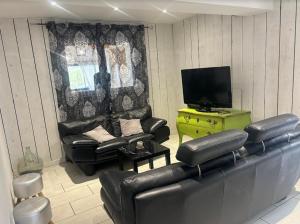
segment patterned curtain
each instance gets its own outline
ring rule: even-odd
[[[146,51],[144,41],[144,26],[124,25],[116,25],[60,23],[49,22],[47,26],[49,33],[51,60],[61,121],[74,120],[93,117],[102,114],[106,114],[114,112],[121,112],[141,108],[148,105],[148,83],[146,59]]]

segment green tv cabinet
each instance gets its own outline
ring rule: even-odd
[[[251,111],[243,111],[232,109],[226,109],[226,111],[210,112],[200,112],[194,109],[189,108],[185,108],[178,111],[178,115],[176,121],[177,130],[179,135],[179,144],[181,144],[183,136],[185,135],[189,136],[193,138],[198,138],[206,136],[211,134],[220,132],[225,130],[234,129],[243,129],[251,123]]]

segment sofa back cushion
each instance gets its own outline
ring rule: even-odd
[[[62,122],[58,123],[58,128],[61,139],[62,138],[69,135],[76,135],[84,133],[92,130],[100,125],[106,130],[110,133],[112,134],[113,130],[112,129],[110,118],[108,115],[101,115],[94,118],[83,120],[64,122]]]
[[[142,121],[146,120],[148,118],[152,117],[152,111],[150,106],[149,105],[143,108],[127,111],[124,112],[111,114],[112,121],[111,119],[113,130],[114,136],[120,137],[121,135],[122,137],[122,133],[119,120],[120,118],[123,119],[139,119]]]
[[[144,133],[140,122],[140,119],[128,119],[130,120],[120,118],[119,120],[121,129],[122,135],[123,136],[125,137],[142,133]]]
[[[201,138],[195,139],[181,144],[177,152],[176,157],[178,160],[192,167],[196,166],[225,155],[229,153],[239,149],[243,146],[247,139],[248,135],[247,133],[241,130],[228,130]]]
[[[271,139],[275,137],[280,136],[295,129],[299,122],[299,117],[293,114],[283,114],[278,116],[269,118],[261,121],[256,122],[251,124],[247,127],[246,126],[245,131],[249,134],[248,141],[252,142],[257,143]]]
[[[95,140],[100,143],[101,143],[115,139],[117,137],[115,137],[110,134],[100,125],[94,129],[91,130],[87,132],[84,132],[83,135],[90,137],[90,138]]]

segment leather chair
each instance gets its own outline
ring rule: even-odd
[[[170,131],[166,120],[153,117],[152,116],[151,106],[147,106],[147,107],[140,109],[125,112],[117,114],[105,115],[101,115],[95,118],[77,121],[65,122],[60,122],[58,125],[60,136],[66,156],[66,160],[75,163],[87,175],[92,175],[96,172],[97,165],[115,160],[119,157],[117,155],[120,148],[141,140],[153,140],[161,143],[169,139]],[[128,137],[122,137],[119,122],[119,118],[136,119],[141,119],[141,123],[144,133],[130,136]],[[101,125],[111,134],[118,138],[100,144],[96,141],[82,134],[95,128],[100,125]]]
[[[300,176],[300,130],[296,129],[299,119],[295,115],[287,114],[251,124],[244,131],[232,130],[183,143],[179,148],[176,156],[180,163],[138,174],[133,172],[109,171],[103,173],[99,178],[102,185],[101,196],[105,207],[115,224],[150,224],[154,223],[161,224],[169,223],[184,224],[198,223],[207,224],[239,224],[244,223],[252,218],[260,212],[281,200],[290,193]]]

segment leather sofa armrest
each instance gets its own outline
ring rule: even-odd
[[[164,186],[181,181],[181,180],[195,176],[199,174],[198,168],[194,168],[188,167],[181,163],[178,163],[168,166],[155,169],[135,175],[129,177],[124,179],[123,180],[120,185],[121,189],[121,202],[122,210],[121,208],[122,218],[122,224],[130,224],[135,223],[135,218],[134,197],[139,193],[141,193],[151,189]]]
[[[112,140],[106,142],[100,143],[96,150],[94,151],[98,154],[100,154],[105,153],[109,151],[113,151],[114,148],[115,150],[127,145],[128,145],[127,141],[124,139],[120,137],[119,137]]]
[[[83,146],[97,146],[100,144],[97,141],[90,138],[86,136],[81,134],[82,135],[71,135],[65,136],[62,140],[64,144],[66,144],[71,145],[75,147],[78,146],[78,147]]]
[[[167,123],[168,122],[164,119],[157,118],[153,117],[152,117],[150,118],[149,118],[143,121],[141,121],[141,124],[144,132],[147,133],[154,134],[158,128],[159,129],[161,127],[165,126]]]
[[[96,155],[95,151],[99,144],[98,142],[86,136],[82,135],[67,135],[69,136],[65,136],[62,140],[64,144],[64,148],[65,152],[69,159],[70,159],[74,162],[92,162],[96,161]]]

